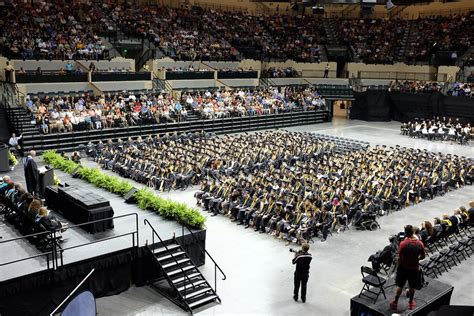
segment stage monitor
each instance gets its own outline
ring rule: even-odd
[[[90,291],[84,291],[78,295],[69,303],[61,314],[61,316],[96,316],[96,304],[94,296]]]

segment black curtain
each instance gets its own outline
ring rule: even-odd
[[[11,316],[48,315],[53,311],[94,267],[96,270],[80,289],[83,290],[88,290],[92,292],[96,298],[106,296],[118,294],[128,289],[131,283],[132,269],[132,249],[130,249],[99,257],[71,265],[67,265],[55,271],[50,272],[46,271],[35,274],[26,278],[21,278],[3,282],[0,287],[0,314],[3,316]]]
[[[391,120],[392,116],[392,107],[390,97],[388,91],[379,90],[375,91],[369,91],[361,93],[355,93],[355,101],[350,111],[350,119],[359,119],[369,121],[387,121]]]
[[[429,94],[417,94],[393,92],[373,90],[369,90],[362,93],[355,93],[355,100],[351,109],[351,119],[357,119],[369,121],[386,121],[390,120],[405,121],[411,120],[415,118],[429,118],[435,116],[443,116],[456,118],[460,118],[462,121],[474,123],[474,99],[472,98],[446,96],[438,92]]]

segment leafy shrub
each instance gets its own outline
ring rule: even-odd
[[[205,217],[201,215],[198,211],[184,204],[165,199],[157,195],[148,189],[140,189],[135,192],[134,197],[136,199],[138,207],[143,210],[147,210],[155,212],[164,217],[177,220],[180,223],[196,228],[203,228],[205,223]],[[115,176],[108,175],[96,168],[82,167],[77,172],[78,177],[92,184],[97,187],[102,188],[110,192],[123,196],[132,189],[133,186],[130,183]],[[54,167],[67,173],[72,173],[78,166],[78,164],[61,156],[54,151],[47,151],[43,153],[44,161]]]

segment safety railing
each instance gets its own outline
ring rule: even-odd
[[[185,230],[186,229],[193,238],[198,246],[202,255],[206,256],[207,255],[211,260],[214,264],[214,292],[218,293],[217,292],[217,271],[219,271],[222,276],[222,280],[226,280],[226,275],[222,269],[217,263],[207,250],[202,248],[197,238],[190,228],[186,225],[185,224],[181,224],[182,228],[182,236],[180,237],[184,238]]]
[[[170,255],[174,262],[179,268],[180,269],[182,274],[183,274],[183,285],[184,293],[183,298],[186,299],[187,291],[186,292],[187,287],[186,280],[190,283],[193,288],[195,287],[192,282],[188,275],[185,272],[174,255],[170,250],[166,244],[164,242],[158,233],[147,219],[144,219],[144,224],[145,226],[149,226],[152,232],[152,245],[154,248],[155,244],[155,236],[159,238],[160,243],[166,250],[168,255]]]
[[[128,236],[132,236],[132,248],[135,248],[139,246],[139,239],[138,216],[137,212],[128,214],[106,218],[69,226],[66,229],[66,231],[71,229],[106,221],[119,219],[129,217],[135,217],[135,230],[115,235],[68,247],[62,247],[56,242],[60,237],[60,233],[62,229],[60,229],[32,234],[0,241],[0,245],[16,242],[23,240],[27,241],[32,238],[46,237],[47,236],[50,243],[48,251],[42,253],[24,257],[21,258],[0,263],[0,267],[11,265],[20,262],[37,258],[46,257],[46,270],[56,270],[64,265],[64,255],[66,251],[92,245],[103,242]]]

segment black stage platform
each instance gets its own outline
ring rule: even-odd
[[[381,295],[375,304],[372,299],[365,297],[360,298],[356,296],[352,298],[350,306],[351,310],[351,316],[369,315],[376,316],[380,316],[398,314],[402,315],[419,316],[427,315],[432,311],[438,310],[441,306],[450,304],[451,296],[454,288],[451,286],[430,278],[425,277],[425,279],[429,284],[421,290],[415,292],[415,300],[417,304],[416,308],[412,311],[408,310],[408,298],[401,295],[398,306],[398,311],[391,310],[389,306],[390,299],[393,299],[395,286],[391,286],[386,290],[387,300]]]
[[[95,187],[60,171],[54,170],[62,182],[67,182],[71,188],[81,188],[92,190],[109,202],[115,213],[113,221],[114,227],[106,231],[90,234],[81,227],[74,227],[74,224],[59,213],[53,212],[62,222],[66,222],[72,227],[63,234],[64,241],[60,245],[64,251],[61,258],[57,258],[55,266],[52,259],[47,260],[46,256],[20,234],[14,226],[7,222],[0,222],[0,304],[0,316],[17,315],[48,315],[92,268],[97,269],[86,285],[96,297],[115,295],[129,288],[131,284],[142,286],[149,280],[160,276],[159,272],[155,270],[151,260],[144,248],[147,244],[151,244],[151,229],[144,225],[144,219],[148,220],[161,236],[165,243],[171,243],[175,236],[197,266],[204,264],[205,254],[200,250],[205,248],[206,230],[193,230],[193,236],[176,221],[166,219],[152,212],[140,210],[136,205],[125,203],[123,199],[117,195]],[[8,173],[15,182],[24,183],[23,168]],[[11,264],[5,264],[13,261],[19,261]],[[0,177],[6,174],[0,172]]]

